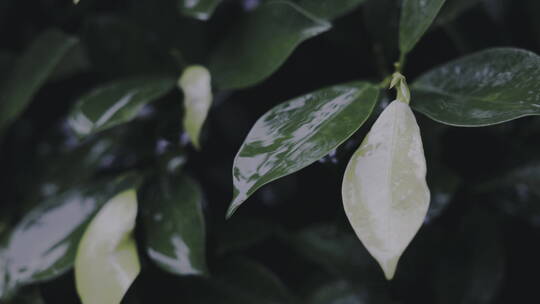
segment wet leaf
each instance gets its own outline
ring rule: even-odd
[[[15,64],[10,74],[0,88],[0,130],[7,126],[20,115],[31,101],[33,97],[41,87],[67,52],[77,43],[76,39],[61,32],[54,30],[48,30],[40,34],[22,54]]]
[[[104,205],[87,227],[77,249],[75,264],[75,276],[77,291],[83,304],[120,304],[123,297],[132,283],[139,274],[140,266],[136,245],[132,234],[134,229],[137,212],[137,201],[135,189],[129,189],[115,196]]]
[[[310,93],[278,105],[263,115],[252,128],[236,156],[233,167],[234,197],[228,212],[228,217],[251,195],[262,186],[281,177],[291,174],[319,160],[346,140],[362,125],[369,116],[377,100],[378,94],[378,88],[368,83],[360,82],[333,86]]]
[[[399,40],[400,50],[403,55],[411,51],[433,22],[439,11],[445,2],[445,0],[404,0],[403,2],[400,21],[399,34]]]
[[[85,186],[75,187],[63,193],[52,197],[33,209],[13,228],[4,255],[6,263],[6,287],[10,291],[22,285],[49,280],[63,274],[73,266],[77,246],[84,230],[88,223],[103,204],[117,193],[135,183],[134,176],[127,176],[116,179],[107,179]]]
[[[212,98],[211,77],[209,72],[204,66],[190,66],[184,70],[178,82],[178,85],[184,94],[184,108],[185,110],[183,122],[184,129],[190,137],[193,144],[198,150],[200,147],[199,138],[200,132],[205,121],[212,102]]]
[[[174,80],[169,78],[161,77],[139,77],[120,80],[95,89],[86,95],[80,98],[71,113],[69,119],[69,124],[78,135],[83,137],[112,127],[129,121],[135,118],[144,105],[167,94],[174,86]]]
[[[383,270],[387,279],[392,279],[400,257],[417,232],[425,218],[429,203],[430,195],[426,182],[426,166],[420,133],[414,114],[406,103],[394,100],[381,114],[362,143],[349,162],[344,177],[342,188],[343,205],[348,218],[357,235],[370,253],[377,261]]]
[[[224,89],[236,89],[254,85],[264,80],[279,68],[300,43],[329,29],[331,25],[322,19],[318,19],[297,6],[287,1],[273,1],[262,4],[254,11],[247,14],[233,30],[227,35],[211,58],[209,67],[217,87]]]
[[[178,0],[178,5],[181,13],[187,16],[200,20],[205,21],[211,18],[212,15],[217,6],[219,5],[222,0]]]
[[[531,52],[523,50],[510,48],[496,48],[479,52],[456,60],[434,69],[420,76],[412,85],[413,101],[411,105],[414,109],[426,115],[436,121],[450,125],[471,127],[491,125],[530,115],[540,115],[540,57]]]
[[[183,275],[199,275],[207,273],[205,250],[205,224],[202,209],[202,194],[199,185],[190,178],[183,176],[167,179],[163,179],[159,185],[155,185],[143,193],[143,200],[141,205],[144,217],[144,228],[146,236],[146,250],[150,258],[161,268],[174,274]]]
[[[339,17],[351,12],[360,6],[366,0],[336,0],[332,1],[322,0],[298,0],[298,5],[316,16],[328,20],[332,20]]]

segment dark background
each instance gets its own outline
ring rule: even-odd
[[[295,174],[272,183],[259,191],[228,221],[223,218],[232,193],[231,167],[233,159],[245,136],[257,118],[278,103],[325,86],[357,79],[379,81],[392,70],[392,64],[397,58],[398,5],[392,0],[369,0],[356,11],[334,21],[334,29],[302,44],[276,73],[259,85],[240,91],[218,91],[202,136],[202,151],[196,151],[180,137],[181,93],[175,92],[149,106],[145,114],[130,123],[105,132],[110,136],[119,136],[119,143],[107,160],[95,164],[96,176],[108,175],[134,168],[143,170],[158,165],[164,157],[176,154],[187,155],[186,172],[200,182],[204,191],[209,269],[219,277],[231,260],[247,258],[259,262],[276,274],[295,298],[306,303],[315,302],[311,297],[328,286],[339,294],[353,294],[348,302],[319,302],[327,303],[534,303],[539,301],[535,276],[540,270],[540,168],[540,119],[531,117],[491,127],[475,128],[446,127],[416,114],[423,135],[432,196],[440,199],[432,203],[429,218],[403,256],[393,282],[386,282],[375,261],[367,255],[354,236],[343,211],[340,195],[341,180],[345,165],[385,103],[393,98],[393,92],[385,91],[378,110],[357,134],[333,154]],[[131,0],[113,1],[83,0],[75,7],[71,1],[38,0],[34,1],[0,0],[0,50],[18,54],[44,29],[55,27],[80,38],[89,57],[86,67],[77,72],[48,82],[19,120],[10,127],[1,143],[0,168],[1,216],[8,225],[15,223],[34,205],[47,195],[42,190],[46,183],[60,183],[68,176],[80,144],[65,124],[65,118],[76,98],[95,86],[123,76],[158,72],[177,75],[185,63],[204,63],[230,25],[244,12],[243,1],[227,1],[218,7],[213,18],[207,23],[180,17],[173,1]],[[472,6],[450,21],[435,25],[410,54],[404,72],[409,80],[437,65],[479,50],[499,46],[511,46],[540,52],[540,7],[535,0],[486,0]],[[208,279],[175,277],[161,271],[143,256],[143,271],[128,295],[125,303],[204,303],[197,297],[213,291],[205,287]],[[38,286],[45,303],[78,303],[72,273]],[[303,232],[313,227],[320,227],[318,243],[301,242]],[[258,293],[256,278],[248,284],[230,287],[231,292]],[[183,60],[170,53],[175,49],[182,52]],[[166,146],[166,151],[157,151],[158,142]],[[144,245],[144,237],[138,233],[139,247]],[[514,173],[528,170],[526,176]]]

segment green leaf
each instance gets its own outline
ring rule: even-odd
[[[399,38],[400,50],[403,55],[411,51],[433,22],[439,11],[445,2],[445,0],[404,0],[403,3],[400,21]]]
[[[393,101],[381,114],[364,140],[349,162],[344,177],[342,188],[343,205],[348,218],[356,233],[366,248],[381,266],[387,279],[392,279],[400,257],[419,229],[426,215],[430,199],[430,194],[426,182],[426,166],[419,127],[409,106],[405,102]]]
[[[450,125],[470,127],[491,125],[530,115],[540,115],[540,57],[534,53],[523,50],[510,48],[497,48],[483,51],[456,60],[434,69],[420,76],[411,86],[413,97],[412,107],[436,121]]]
[[[159,186],[155,185],[144,192],[142,206],[144,218],[144,227],[147,243],[146,251],[151,259],[161,268],[174,274],[183,275],[201,275],[207,272],[205,252],[205,225],[202,210],[202,194],[199,185],[190,178],[183,176],[163,180]]]
[[[75,262],[75,277],[77,290],[83,304],[119,304],[128,289],[140,272],[140,264],[133,233],[137,212],[137,201],[135,189],[129,189],[117,195],[107,202],[89,224],[79,244]]]
[[[294,249],[304,257],[320,266],[329,273],[339,277],[353,277],[358,273],[365,275],[370,271],[369,254],[359,242],[356,236],[352,233],[342,231],[333,225],[325,224],[318,225],[305,228],[291,236],[288,241]]]
[[[0,51],[0,89],[2,86],[2,84],[5,79],[7,79],[12,68],[13,67],[14,55],[8,52],[2,51]]]
[[[247,14],[225,38],[212,56],[209,67],[217,86],[223,89],[235,89],[252,86],[264,80],[280,67],[299,44],[310,38],[328,30],[331,26],[328,22],[317,18],[295,5],[287,1],[272,1],[263,4],[253,12]]]
[[[325,0],[299,0],[297,2],[299,6],[303,8],[307,11],[317,16],[326,20],[332,20],[340,17],[354,10],[363,3],[366,1],[364,0],[335,0],[331,1]]]
[[[363,82],[356,82],[348,84],[337,85],[304,95],[281,104],[275,107],[263,115],[255,124],[247,136],[234,160],[233,171],[234,196],[228,212],[228,217],[251,195],[262,186],[281,177],[294,173],[320,159],[341,144],[355,132],[365,121],[369,116],[378,98],[378,88],[371,84]]]
[[[245,258],[242,259],[236,258],[221,263],[217,272],[215,286],[235,300],[235,303],[244,304],[258,303],[262,304],[283,303],[291,303],[291,296],[288,290],[277,276],[263,265]]]
[[[71,47],[77,43],[76,39],[55,30],[47,30],[37,37],[27,49],[23,53],[14,66],[10,75],[0,88],[0,130],[8,125],[20,115],[31,101],[33,97],[45,82],[54,69]]]
[[[442,25],[450,22],[454,20],[458,17],[464,12],[474,7],[482,2],[481,0],[446,0],[445,4],[441,10],[435,21],[435,25]]]
[[[212,15],[217,6],[219,5],[222,0],[177,0],[179,8],[182,14],[199,20],[205,21],[211,18]]]
[[[77,187],[56,196],[50,198],[32,210],[14,227],[5,251],[4,257],[6,264],[6,288],[11,291],[21,285],[50,280],[64,273],[73,266],[77,246],[84,230],[90,220],[104,203],[121,190],[133,185],[135,180],[127,176],[116,179],[108,179],[86,186]]]
[[[69,123],[78,135],[82,137],[104,130],[129,121],[135,118],[143,106],[154,100],[158,99],[168,93],[174,86],[174,80],[166,77],[138,77],[134,78],[128,78],[111,83],[103,87],[96,88],[86,95],[80,98],[74,108],[69,118]]]
[[[183,121],[183,125],[185,130],[189,136],[194,146],[198,149],[200,148],[199,139],[200,132],[212,103],[211,77],[209,72],[204,66],[190,66],[184,70],[178,82],[178,85],[184,94],[184,104],[185,112]]]

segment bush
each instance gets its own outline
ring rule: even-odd
[[[356,303],[491,303],[530,302],[537,298],[534,281],[526,276],[540,269],[535,241],[540,224],[540,120],[540,76],[538,0],[476,0],[205,0],[43,1],[27,2],[7,0],[0,2],[0,129],[1,200],[0,205],[0,298],[2,303]]]

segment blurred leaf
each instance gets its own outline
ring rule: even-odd
[[[182,176],[162,180],[160,185],[155,185],[142,195],[142,210],[144,218],[144,228],[146,236],[146,250],[150,258],[163,270],[180,275],[199,275],[207,273],[205,247],[205,223],[202,211],[202,195],[200,186],[188,177]]]
[[[20,115],[31,101],[33,97],[45,82],[54,69],[65,55],[78,41],[74,38],[66,35],[61,32],[54,30],[47,30],[40,34],[23,53],[14,66],[10,75],[0,88],[0,130],[8,125]]]
[[[206,119],[209,110],[212,104],[212,98],[211,77],[208,70],[202,66],[190,66],[184,70],[178,82],[178,85],[184,94],[184,104],[185,112],[183,121],[183,125],[185,130],[189,136],[194,146],[198,149],[200,148],[199,137],[201,129]]]
[[[317,264],[322,266],[327,272],[338,276],[353,277],[357,274],[365,275],[371,268],[371,260],[368,253],[353,233],[347,233],[336,228],[335,226],[326,224],[320,224],[305,228],[291,236],[288,240],[291,246],[299,253],[306,258]]]
[[[135,189],[129,189],[115,196],[104,205],[87,227],[77,249],[75,264],[75,277],[77,290],[83,304],[120,304],[123,297],[132,283],[140,272],[140,264],[133,233],[137,212],[137,201]]]
[[[134,75],[160,74],[167,73],[176,73],[176,66],[169,53],[169,49],[162,45],[156,34],[136,22],[124,17],[120,17],[111,15],[98,15],[87,20],[85,24],[84,30],[82,38],[87,50],[89,58],[94,69],[107,76],[116,78]]]
[[[233,169],[234,197],[228,211],[228,217],[252,194],[262,186],[281,177],[294,173],[320,159],[341,144],[355,132],[365,121],[369,116],[377,100],[379,90],[376,86],[363,82],[355,82],[326,88],[301,96],[276,106],[261,117],[252,128],[235,158]]]
[[[501,286],[505,267],[505,256],[500,237],[500,231],[494,218],[483,210],[475,210],[466,217],[462,233],[454,233],[458,238],[446,240],[447,244],[439,256],[438,267],[434,282],[437,293],[437,303],[446,304],[462,303],[467,304],[484,304],[493,303]]]
[[[426,163],[419,128],[413,113],[407,103],[396,100],[386,107],[374,124],[362,143],[349,162],[342,182],[342,197],[346,215],[359,238],[370,253],[377,261],[383,270],[388,281],[393,277],[400,257],[414,237],[424,220],[429,204],[430,194],[426,182]]]
[[[12,54],[6,51],[0,51],[0,89],[2,86],[2,82],[9,76],[9,72],[10,72],[14,64],[14,60],[15,56]]]
[[[337,281],[318,287],[310,296],[306,301],[306,303],[315,304],[358,304],[369,303],[366,300],[367,296],[365,295],[366,291],[364,290],[358,290],[358,288],[353,288],[349,282],[341,280],[342,281]]]
[[[217,252],[220,254],[224,254],[232,252],[245,250],[266,239],[281,232],[281,228],[277,223],[262,219],[251,217],[244,218],[242,217],[235,217],[227,221],[224,227],[218,231],[219,234],[217,248]]]
[[[65,79],[82,72],[89,70],[91,65],[85,48],[82,43],[78,42],[71,48],[68,51],[62,59],[57,65],[51,75],[51,81],[59,81]]]
[[[298,5],[307,11],[316,16],[322,18],[326,20],[332,20],[340,17],[346,14],[351,12],[360,6],[366,0],[335,0],[331,1],[325,0],[298,0],[297,3]]]
[[[483,0],[446,0],[446,1],[441,10],[434,23],[437,25],[442,25],[450,22],[456,19],[460,15],[464,12],[470,9],[479,4]]]
[[[287,1],[271,1],[261,5],[254,11],[247,14],[225,38],[211,58],[209,68],[217,86],[222,89],[235,89],[252,86],[264,80],[278,69],[300,43],[329,29],[331,25],[322,19],[318,19],[297,6]]]
[[[219,5],[222,0],[177,0],[179,8],[182,14],[200,20],[205,21],[211,18],[212,15],[217,6]]]
[[[262,265],[245,258],[243,259],[233,259],[220,264],[216,278],[216,286],[227,294],[232,296],[236,300],[238,304],[245,304],[258,303],[262,304],[279,303],[292,303],[292,298],[288,291],[278,277]]]
[[[129,121],[135,118],[144,105],[165,95],[174,87],[174,80],[166,77],[138,77],[134,78],[129,78],[110,83],[106,86],[97,88],[80,98],[72,111],[70,115],[69,122],[74,131],[80,136],[83,137],[112,127]]]
[[[14,227],[5,251],[6,273],[6,286],[9,292],[21,285],[48,280],[57,277],[71,268],[74,262],[77,246],[84,230],[90,220],[104,203],[117,193],[127,187],[132,186],[135,181],[133,175],[120,178],[103,180],[89,185],[77,187],[56,196],[50,198],[32,210]]]
[[[495,202],[498,207],[507,214],[521,218],[536,227],[540,227],[540,163],[531,163],[513,170],[503,176],[495,177],[491,180],[479,186],[478,191],[484,194],[488,195],[489,199]]]
[[[46,304],[38,287],[28,287],[21,291],[12,301],[7,303],[20,304]]]
[[[445,1],[446,0],[403,0],[402,11],[400,21],[399,40],[400,50],[402,54],[406,54],[411,51],[430,26],[434,20]]]
[[[429,208],[425,219],[425,223],[430,223],[441,215],[449,205],[453,198],[456,191],[461,183],[461,180],[454,171],[440,164],[428,164],[429,169],[427,173],[427,181],[431,194]]]
[[[412,85],[413,92],[412,107],[416,110],[436,121],[450,125],[471,127],[476,126],[485,126],[504,122],[529,115],[540,115],[540,59],[536,54],[524,50],[507,48],[490,49],[461,58],[434,69],[420,76]]]
[[[368,0],[363,7],[363,17],[366,28],[374,41],[372,46],[374,54],[379,58],[380,64],[385,64],[392,63],[398,55],[398,42],[400,7],[401,0]],[[384,71],[388,74],[391,71]],[[388,75],[380,75],[385,77]]]

